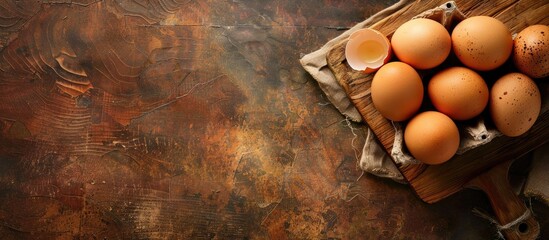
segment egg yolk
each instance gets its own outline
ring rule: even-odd
[[[365,62],[374,62],[379,60],[386,54],[385,49],[382,45],[382,44],[377,41],[372,40],[368,40],[359,45],[358,50],[357,48],[359,58],[363,60]]]

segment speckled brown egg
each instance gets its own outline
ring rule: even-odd
[[[515,38],[514,42],[513,61],[518,69],[523,73],[533,78],[543,78],[549,76],[549,26],[545,25],[532,25],[519,32]]]
[[[468,67],[476,70],[485,71],[492,70],[502,65],[510,57],[513,46],[513,41],[511,33],[507,26],[500,21],[492,17],[486,16],[475,16],[466,19],[459,23],[453,30],[451,35],[453,51],[461,62]]]
[[[521,135],[528,131],[534,124],[541,110],[541,97],[540,92],[535,82],[527,76],[521,73],[509,73],[497,80],[494,84],[491,90],[489,104],[491,117],[497,129],[503,134],[507,136],[513,137]]]
[[[487,105],[489,97],[489,92],[488,87],[483,79],[479,74],[472,70],[464,67],[450,67],[435,74],[428,83],[428,94],[431,101],[437,110],[456,120],[468,120],[478,115],[484,110]]]

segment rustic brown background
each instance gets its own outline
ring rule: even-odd
[[[345,29],[397,1],[324,0],[235,1],[133,0],[100,1],[88,0],[53,0],[31,1],[0,0],[0,239],[381,239],[483,239],[495,237],[495,228],[486,221],[471,214],[473,207],[490,211],[489,203],[480,191],[467,190],[433,205],[422,203],[407,186],[362,173],[355,165],[365,137],[364,125],[350,123],[329,104],[316,83],[298,64],[300,56],[316,49]],[[542,225],[542,234],[547,237],[548,209],[533,199],[533,209]]]

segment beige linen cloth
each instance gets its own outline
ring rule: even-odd
[[[337,37],[331,40],[319,49],[302,57],[300,61],[305,70],[311,74],[327,97],[330,102],[345,116],[355,122],[360,122],[362,118],[358,111],[351,102],[327,65],[326,54],[333,46],[348,38],[354,32],[360,29],[365,28],[377,22],[399,10],[403,7],[413,2],[412,0],[400,0],[400,1],[370,17],[364,21],[357,24]],[[359,165],[362,170],[375,175],[392,179],[396,181],[403,182],[403,177],[395,166],[390,157],[379,144],[375,141],[373,132],[368,128],[367,137],[362,152]],[[549,174],[546,174],[549,169],[549,161],[547,148],[541,148],[534,156],[533,167],[526,182],[524,193],[528,196],[533,196],[541,198],[545,203],[549,205]],[[466,137],[462,137],[462,144],[457,154],[464,152],[473,147],[487,143],[499,134],[496,130],[487,130],[484,125],[481,119],[478,123],[473,126],[465,126],[464,129],[468,133]],[[397,133],[395,137],[394,149],[392,153],[393,158],[399,163],[414,164],[415,159],[400,150],[402,146],[402,134],[401,127],[398,123],[394,123]],[[455,9],[448,9],[444,3],[440,8],[447,13]],[[549,104],[544,104],[546,108]]]

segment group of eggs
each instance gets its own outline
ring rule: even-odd
[[[450,33],[442,24],[433,20],[422,18],[410,20],[395,30],[390,42],[383,34],[371,29],[359,30],[350,36],[345,52],[348,63],[353,69],[375,74],[371,84],[371,95],[374,106],[384,117],[393,121],[408,121],[404,133],[404,141],[408,150],[414,158],[427,164],[438,164],[448,161],[457,151],[460,144],[459,131],[455,121],[465,121],[478,117],[488,106],[492,122],[502,134],[512,137],[522,135],[532,127],[541,110],[541,96],[535,80],[549,76],[549,27],[545,25],[534,25],[526,28],[516,35],[514,40],[510,31],[500,20],[487,16],[474,16],[466,19],[457,24]],[[426,89],[428,98],[434,109],[418,113],[424,103],[424,87],[420,72],[428,69],[435,70],[428,80]],[[503,75],[487,74],[496,69],[509,68],[504,64],[512,57],[513,67]],[[447,59],[453,51],[458,64],[448,64]],[[490,80],[491,90],[482,75],[498,77]],[[389,62],[393,51],[399,61]]]

